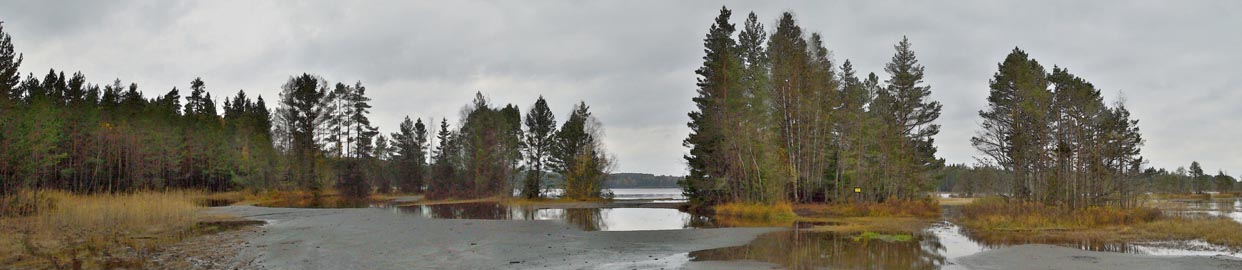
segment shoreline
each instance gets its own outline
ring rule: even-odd
[[[606,265],[615,269],[678,267],[674,261],[662,258],[698,250],[744,245],[763,233],[778,231],[784,228],[736,228],[642,231],[585,231],[553,221],[539,221],[432,219],[393,213],[389,210],[372,208],[317,209],[271,208],[247,206],[213,207],[212,212],[269,222],[261,228],[264,233],[250,235],[239,253],[243,256],[253,256],[255,269],[400,269],[423,268],[478,269],[515,268],[580,269]]]
[[[408,269],[412,268],[483,269],[522,269],[535,268],[558,269],[705,269],[780,268],[775,264],[751,261],[693,261],[687,254],[694,251],[746,245],[761,235],[790,228],[731,228],[646,231],[585,231],[554,221],[447,219],[432,219],[395,213],[391,209],[369,208],[309,209],[301,208],[273,208],[249,206],[211,207],[210,212],[268,222],[243,236],[244,244],[236,246],[238,256],[250,262],[243,269]],[[945,265],[946,269],[1114,269],[1107,265],[1124,265],[1133,269],[1166,269],[1171,266],[1184,266],[1188,269],[1236,269],[1242,266],[1242,261],[1202,256],[1164,256],[1098,252],[1049,245],[1027,244],[997,248],[966,256]],[[587,204],[557,204],[556,207],[583,207]],[[1036,251],[1046,255],[1028,256]]]

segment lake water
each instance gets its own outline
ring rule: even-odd
[[[1187,201],[1183,200],[1174,202],[1183,205],[1185,209],[1181,212],[1195,214],[1205,214],[1215,216],[1227,217],[1242,224],[1242,199],[1211,199],[1209,200],[1197,200]]]
[[[604,193],[613,193],[613,200],[656,200],[672,202],[685,201],[686,199],[680,188],[620,188],[616,189],[604,189]],[[557,198],[563,194],[563,189],[544,189],[542,192],[545,197],[553,198]],[[514,190],[514,196],[520,195],[520,190]]]
[[[396,208],[399,212],[431,218],[450,219],[489,219],[512,220],[543,220],[558,221],[588,231],[624,231],[669,230],[714,227],[711,217],[690,214],[676,209],[652,208],[583,208],[561,209],[512,206],[489,202],[487,203],[471,203],[411,206]]]

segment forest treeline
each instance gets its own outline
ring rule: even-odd
[[[888,78],[882,79],[873,72],[861,77],[849,61],[833,61],[820,33],[805,33],[790,12],[783,13],[770,35],[752,11],[739,30],[730,22],[731,10],[722,8],[704,39],[705,55],[698,71],[698,96],[693,99],[697,109],[689,114],[691,133],[684,143],[691,151],[686,157],[691,171],[683,182],[686,194],[696,204],[713,204],[731,202],[822,201],[909,199],[921,197],[937,185],[936,176],[945,161],[935,157],[933,138],[939,131],[940,103],[930,99],[930,87],[924,81],[924,68],[915,56],[911,42],[904,38],[894,46],[895,53],[884,69]]]
[[[318,193],[332,186],[343,194],[361,198],[372,192],[425,192],[432,197],[455,197],[510,196],[516,188],[527,198],[541,197],[546,173],[563,176],[567,197],[600,197],[603,182],[614,163],[601,142],[602,127],[584,102],[575,104],[566,121],[559,127],[547,103],[541,96],[524,117],[516,105],[495,106],[481,93],[463,109],[455,129],[443,118],[437,128],[406,118],[395,133],[383,135],[369,121],[370,104],[363,83],[331,83],[317,75],[305,74],[289,77],[274,105],[268,100],[238,91],[236,95],[217,99],[208,90],[208,84],[199,77],[191,81],[187,92],[177,87],[148,99],[136,83],[123,84],[119,79],[107,84],[90,83],[82,73],[67,74],[52,69],[44,76],[18,74],[23,58],[15,49],[11,37],[0,27],[0,194],[9,199],[20,190],[60,189],[78,192],[122,192],[142,189],[269,190],[310,190]]]
[[[605,188],[678,188],[678,182],[685,178],[681,176],[676,176],[658,175],[642,173],[616,173],[610,175],[605,182]]]
[[[1183,194],[1200,194],[1208,192],[1231,192],[1242,191],[1242,185],[1237,178],[1226,174],[1223,170],[1219,170],[1215,175],[1205,173],[1197,161],[1191,163],[1190,167],[1179,167],[1171,171],[1163,168],[1148,167],[1125,184],[1133,185],[1134,190],[1140,193]],[[994,166],[952,164],[945,167],[937,192],[949,192],[968,197],[995,195],[1009,195],[1013,190],[1013,179],[1010,174]]]

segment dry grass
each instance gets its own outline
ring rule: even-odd
[[[977,198],[958,198],[937,198],[939,205],[946,206],[960,206],[968,204],[974,201]]]
[[[1172,217],[1140,225],[1135,227],[1161,238],[1186,240],[1191,239],[1201,239],[1210,243],[1229,246],[1236,248],[1242,248],[1242,224],[1228,218],[1214,217],[1197,218],[1177,217]]]
[[[998,241],[1009,239],[1035,239],[1044,240],[1057,239],[1101,241],[1106,242],[1181,240],[1201,239],[1210,243],[1242,249],[1242,224],[1227,218],[1206,216],[1198,217],[1166,216],[1158,208],[1144,207],[1124,209],[1112,207],[1091,207],[1084,209],[1069,209],[1035,203],[1006,202],[997,198],[985,198],[962,207],[962,224],[976,231],[978,236]]]
[[[823,217],[799,217],[798,222],[811,225],[808,229],[814,231],[834,232],[843,233],[883,232],[890,233],[916,233],[922,231],[932,220],[924,218],[906,217],[837,217],[833,218]]]
[[[1140,207],[1127,209],[1112,207],[1091,207],[1083,209],[1072,209],[1029,202],[1007,202],[998,198],[984,198],[962,207],[963,223],[969,227],[977,229],[999,231],[1062,230],[1087,229],[1121,225],[1132,225],[1153,221],[1162,217],[1160,210],[1154,208]]]
[[[780,202],[772,204],[733,202],[714,206],[714,212],[717,217],[722,216],[737,219],[762,220],[790,220],[795,217],[792,205],[786,202]]]
[[[5,232],[0,238],[0,265],[17,268],[45,268],[68,269],[91,268],[141,268],[147,258],[161,247],[195,234],[195,228],[202,215],[196,200],[203,197],[203,193],[183,191],[163,192],[144,192],[110,195],[78,195],[56,191],[44,191],[38,196],[46,196],[53,206],[29,216],[0,219],[0,231]]]
[[[797,212],[801,216],[824,217],[901,217],[934,218],[940,216],[939,202],[930,199],[918,200],[898,200],[892,199],[881,203],[871,202],[844,203],[832,204],[805,204],[796,206]]]

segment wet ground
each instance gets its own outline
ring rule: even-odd
[[[974,235],[947,220],[960,212],[957,206],[947,206],[943,210],[946,219],[934,223],[919,233],[900,235],[874,233],[885,237],[863,237],[859,234],[809,231],[799,227],[810,227],[815,224],[803,224],[791,229],[761,235],[747,245],[691,252],[672,256],[668,258],[690,262],[711,261],[753,261],[773,264],[792,269],[817,269],[824,266],[834,269],[851,269],[877,265],[882,269],[957,269],[956,259],[993,249],[1026,244],[1047,244],[1084,250],[1142,255],[1173,255],[1224,256],[1242,258],[1238,251],[1200,241],[1176,241],[1131,243],[1010,236],[1003,237]],[[459,219],[551,220],[573,225],[585,231],[623,231],[688,229],[721,227],[712,217],[695,215],[671,209],[623,208],[545,209],[506,206],[493,203],[423,206],[400,208],[399,212],[431,218]],[[1215,215],[1239,215],[1242,202],[1218,202],[1190,202],[1187,210]]]
[[[1198,241],[1129,243],[1037,238],[1016,236],[998,237],[983,237],[973,234],[949,221],[959,213],[957,206],[946,206],[943,211],[945,218],[916,233],[910,234],[875,232],[854,234],[805,230],[815,224],[796,224],[791,228],[761,234],[746,244],[653,256],[652,260],[660,260],[659,267],[684,268],[699,268],[703,265],[715,265],[726,269],[732,267],[777,266],[789,269],[939,269],[962,269],[961,259],[987,251],[1031,244],[1046,244],[1082,250],[1135,255],[1179,255],[1214,256],[1242,260],[1238,251]],[[639,231],[694,230],[723,227],[711,217],[691,214],[670,208],[656,207],[553,208],[525,206],[512,206],[489,202],[398,207],[381,204],[358,204],[345,206],[381,208],[393,214],[430,219],[461,220],[494,220],[555,222],[582,231]],[[1242,201],[1210,201],[1187,201],[1178,213],[1228,216],[1238,220],[1242,215]],[[632,191],[628,193],[618,192],[618,200],[629,202],[614,205],[644,205],[636,202],[663,201],[676,201],[680,199],[668,191]],[[605,268],[623,269],[635,265],[622,263]],[[332,204],[321,202],[320,206]]]

